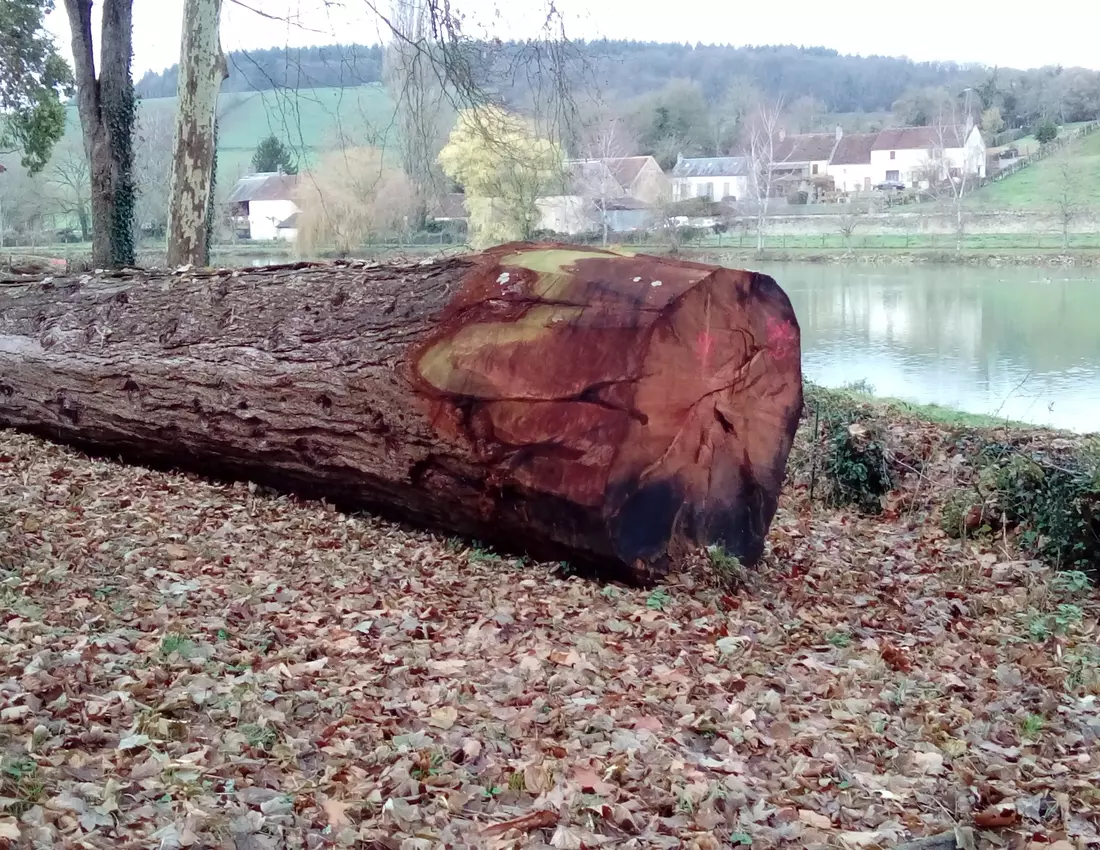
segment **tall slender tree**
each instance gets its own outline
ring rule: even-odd
[[[98,74],[94,58],[92,26],[93,0],[64,0],[71,28],[78,110],[89,167],[92,221],[92,260],[95,265],[105,267],[132,265],[135,257],[134,229],[135,191],[132,173],[136,104],[131,74],[132,44],[132,0],[101,0],[100,60]]]
[[[177,120],[170,193],[167,264],[204,266],[209,263],[210,238],[211,230],[208,226],[213,188],[216,147],[216,109],[221,83],[229,74],[220,46],[220,20],[222,0],[186,0],[184,9],[177,105]]]

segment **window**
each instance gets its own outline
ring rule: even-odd
[[[900,179],[900,172],[897,170],[887,170],[885,180],[890,181],[898,182]]]
[[[812,174],[817,176],[818,172],[819,166],[816,162],[812,166]]]
[[[672,190],[673,188],[673,200],[678,201],[681,199],[682,185],[679,181],[673,183]]]
[[[704,197],[709,199],[713,199],[714,185],[711,181],[704,184],[699,184],[697,191],[698,197]]]
[[[723,183],[723,198],[730,197],[731,194],[730,189],[730,184],[728,181]]]
[[[893,160],[896,158],[896,151],[890,151],[889,156],[890,159]]]

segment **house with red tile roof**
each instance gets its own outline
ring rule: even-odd
[[[868,191],[885,182],[900,183],[906,186],[926,187],[931,179],[959,178],[964,173],[979,178],[985,177],[986,159],[986,146],[979,130],[975,127],[949,125],[889,128],[875,133],[845,135],[840,139],[828,164],[828,173],[833,177],[837,191],[849,192]]]

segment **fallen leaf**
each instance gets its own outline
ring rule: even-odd
[[[118,746],[119,750],[125,750],[136,749],[148,745],[151,740],[149,736],[144,734],[133,734],[125,737],[120,740]]]
[[[800,821],[810,826],[820,829],[830,829],[833,825],[829,817],[807,809],[800,809],[798,813]]]
[[[575,770],[573,774],[573,780],[579,785],[582,790],[587,791],[603,796],[609,796],[615,792],[616,786],[603,780],[590,768],[581,767]]]
[[[432,709],[429,724],[442,729],[450,729],[455,723],[458,716],[458,712],[456,708],[452,706],[446,706],[434,709]]]
[[[838,837],[844,843],[852,847],[861,848],[876,846],[881,844],[887,837],[885,834],[879,831],[848,831],[839,833]]]
[[[563,825],[558,825],[549,843],[559,850],[581,850],[584,846],[584,841],[579,833],[570,829]]]
[[[1014,826],[1019,820],[1019,814],[1013,806],[994,806],[986,809],[974,815],[974,823],[978,826],[988,829]]]
[[[352,821],[346,814],[349,804],[328,797],[321,805],[328,819],[329,823],[335,831],[351,825]]]
[[[634,719],[633,724],[634,728],[644,730],[655,733],[660,732],[663,728],[663,723],[659,718],[646,715],[640,715]]]
[[[934,775],[938,775],[944,773],[944,760],[943,755],[937,752],[926,752],[918,751],[912,753],[911,757],[916,766],[922,773]]]
[[[482,829],[482,834],[487,836],[500,835],[514,829],[523,832],[528,832],[536,829],[547,828],[557,825],[560,818],[555,812],[544,809],[540,809],[510,820],[490,825]]]
[[[903,672],[910,672],[912,669],[912,662],[903,650],[888,642],[883,642],[880,654],[885,663],[893,669]]]

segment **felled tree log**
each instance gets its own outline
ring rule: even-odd
[[[406,265],[347,262],[230,270],[111,273],[0,285],[0,422],[106,454],[318,495],[343,506],[366,506],[391,516],[649,583],[667,572],[670,558],[696,545],[719,544],[749,565],[759,558],[776,505],[801,406],[800,337],[786,294],[768,276],[693,263],[554,245],[507,245],[479,255]]]

